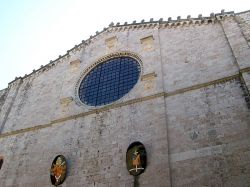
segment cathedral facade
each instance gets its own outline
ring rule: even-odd
[[[175,20],[154,20],[120,24],[111,24],[106,28],[80,43],[55,60],[22,77],[18,77],[8,84],[8,88],[0,91],[0,187],[54,186],[87,187],[117,186],[198,187],[205,186],[250,187],[250,15],[250,11],[238,13],[221,11],[208,17],[193,18],[189,16],[185,19],[179,17]]]

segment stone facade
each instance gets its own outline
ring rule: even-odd
[[[70,50],[64,55],[28,75],[17,78],[9,84],[8,88],[0,91],[0,157],[4,160],[0,173],[0,187],[52,186],[49,178],[51,163],[56,156],[61,154],[66,157],[68,165],[66,181],[60,186],[146,186],[199,187],[203,186],[218,187],[250,187],[250,100],[249,96],[250,84],[250,11],[239,13],[223,11],[219,14],[213,14],[209,17],[190,18],[173,20],[172,19],[137,23],[113,24],[103,30]],[[140,79],[132,90],[116,102],[100,107],[90,107],[79,102],[77,97],[77,86],[81,78],[88,69],[104,58],[111,56],[121,56],[125,54],[135,55],[141,60],[142,70]],[[144,173],[139,176],[135,185],[134,177],[129,174],[126,167],[126,152],[129,145],[135,141],[139,141],[144,144],[147,152],[147,167]]]

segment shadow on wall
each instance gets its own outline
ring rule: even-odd
[[[3,163],[3,157],[0,156],[0,170],[1,170]]]

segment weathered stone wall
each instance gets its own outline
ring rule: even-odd
[[[203,186],[247,186],[250,184],[249,175],[250,164],[249,163],[250,154],[249,149],[250,135],[250,114],[243,96],[240,81],[238,79],[225,83],[219,84],[173,96],[167,98],[166,103],[170,160],[172,183],[173,186],[192,186],[196,187]]]
[[[1,109],[4,104],[8,91],[8,89],[2,89],[4,90],[0,90],[0,111],[1,113]]]
[[[189,91],[172,96],[166,98],[166,108],[168,132],[168,140],[170,156],[170,166],[172,186],[249,186],[250,182],[249,163],[249,151],[250,116],[247,92],[245,86],[249,87],[249,73],[242,70],[242,77],[237,78],[225,83],[222,83],[192,91]],[[180,36],[180,40],[173,40],[165,34],[163,38],[170,40],[170,44],[163,49],[163,56],[166,54],[164,64],[167,73],[165,75],[165,90],[185,88],[188,84],[191,90],[192,86],[219,79],[222,77],[229,77],[240,71],[244,68],[248,68],[250,64],[249,52],[249,48],[238,24],[233,18],[227,18],[213,26],[213,32],[208,30],[202,32],[198,29],[188,32],[186,32],[190,37]],[[182,47],[172,49],[170,45],[183,46],[189,46],[184,49]],[[196,54],[194,59],[188,52],[193,50]],[[249,19],[249,12],[242,17]],[[182,55],[173,56],[169,54],[178,54],[179,51]],[[243,34],[247,35],[247,29],[245,29]],[[176,77],[172,74],[173,70],[176,74]],[[176,82],[171,82],[174,77]],[[186,68],[180,68],[181,65]]]
[[[14,82],[7,88],[8,92],[4,99],[3,104],[1,108],[0,119],[0,132],[3,132],[4,127],[6,122],[8,118],[8,116],[12,109],[16,109],[13,107],[12,107],[17,95],[20,85],[23,82],[20,80],[18,80]],[[12,120],[14,120],[13,118]]]
[[[57,67],[51,69],[47,71],[42,72],[41,74],[32,76],[33,77],[28,77],[24,79],[20,87],[16,98],[11,111],[9,115],[10,120],[7,121],[3,130],[3,132],[20,129],[42,124],[47,123],[54,119],[54,115],[57,108],[56,108],[60,100],[59,98],[62,87],[63,81],[62,82],[65,72],[65,68],[63,68],[62,64],[58,64]]]
[[[143,64],[143,70],[145,74],[153,72],[157,73],[157,79],[154,80],[154,86],[145,92],[143,82],[139,82],[132,91],[119,101],[124,101],[136,98],[139,98],[157,93],[162,92],[161,64],[160,60],[159,50],[153,50],[149,52],[143,50],[140,41],[140,39],[146,36],[154,34],[157,38],[157,31],[149,30],[147,32],[137,31],[129,31],[124,37],[124,33],[117,33],[116,37],[120,39],[115,49],[111,50],[107,50],[105,44],[105,39],[115,35],[107,33],[103,37],[95,39],[93,43],[87,46],[75,54],[71,54],[71,57],[55,65],[48,70],[41,73],[37,73],[24,79],[20,87],[16,98],[13,104],[13,108],[8,116],[11,120],[7,121],[2,132],[6,132],[31,127],[37,125],[49,123],[50,121],[70,115],[82,112],[86,112],[90,110],[90,108],[86,106],[79,106],[72,102],[66,103],[65,107],[63,100],[66,98],[70,98],[74,99],[75,95],[75,89],[76,83],[84,69],[85,69],[92,64],[99,58],[115,51],[133,51],[141,56]],[[82,63],[69,63],[74,61],[77,60]],[[154,45],[159,45],[156,41]],[[126,44],[123,40],[127,40]]]
[[[49,170],[54,157],[59,154],[65,155],[68,160],[69,167],[67,179],[62,186],[82,186],[83,184],[87,186],[133,186],[133,177],[129,175],[126,166],[126,153],[128,145],[135,141],[139,141],[143,142],[148,152],[148,162],[147,171],[140,178],[140,185],[151,186],[157,183],[160,187],[169,184],[168,148],[164,142],[167,142],[167,136],[165,118],[165,110],[164,97],[111,110],[106,111],[73,120],[69,120],[58,124],[52,127],[7,138],[0,139],[0,153],[4,153],[4,162],[0,177],[0,186],[50,186]]]
[[[169,92],[188,87],[208,82],[230,76],[238,73],[238,69],[235,63],[234,57],[231,51],[220,23],[214,23],[216,24],[192,25],[188,27],[178,27],[174,29],[160,29],[161,47],[161,51],[164,76],[164,87],[165,91]]]
[[[249,75],[250,61],[248,35],[249,11],[238,15],[223,14],[210,18],[190,21],[186,20],[167,23],[155,22],[130,26],[114,26],[76,47],[65,55],[29,75],[11,82],[7,90],[0,91],[0,156],[4,157],[3,167],[0,171],[0,186],[50,186],[49,170],[54,157],[62,153],[68,161],[68,172],[66,180],[62,186],[134,186],[134,179],[129,174],[126,168],[126,154],[127,148],[133,141],[140,141],[145,145],[148,156],[148,164],[145,172],[138,179],[140,186],[229,186],[245,187],[249,185],[250,170],[249,165],[250,132],[249,95],[250,79]],[[119,100],[106,107],[91,107],[78,103],[76,96],[77,84],[85,69],[106,55],[117,53],[122,51],[128,51],[137,55],[142,61],[142,74],[139,81],[131,91]]]
[[[244,36],[246,39],[249,45],[250,45],[250,13],[248,10],[247,12],[236,15],[236,17],[235,18],[241,28],[242,32],[243,32]]]

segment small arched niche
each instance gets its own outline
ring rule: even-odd
[[[134,176],[137,176],[141,174],[145,171],[147,163],[147,156],[145,146],[140,142],[132,142],[134,143],[130,144],[127,150],[126,155],[126,162],[127,168],[130,174]]]

